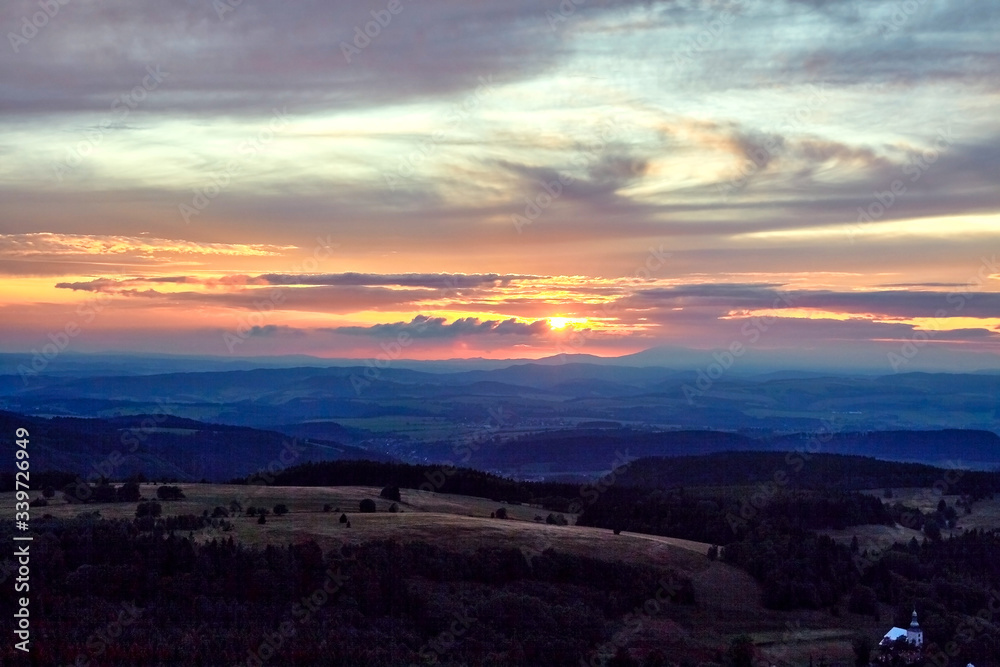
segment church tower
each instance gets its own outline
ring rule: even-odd
[[[916,610],[914,609],[910,626],[907,631],[907,642],[913,644],[918,647],[922,647],[923,641],[923,632],[919,624]]]

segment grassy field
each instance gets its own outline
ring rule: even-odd
[[[624,560],[676,567],[685,571],[695,571],[704,565],[708,544],[663,537],[632,534],[614,535],[611,531],[586,527],[549,525],[534,519],[547,517],[548,511],[525,505],[511,505],[478,498],[407,489],[402,489],[398,513],[389,513],[390,501],[379,498],[379,487],[281,487],[202,484],[180,484],[187,498],[179,501],[162,501],[164,515],[211,513],[215,507],[228,508],[231,501],[238,500],[245,509],[251,506],[272,508],[280,502],[288,506],[289,513],[280,517],[269,515],[265,524],[244,515],[231,517],[234,537],[250,544],[281,544],[313,538],[326,549],[337,548],[344,543],[359,543],[376,539],[421,540],[451,549],[474,550],[479,547],[501,544],[536,552],[549,548],[614,560]],[[69,505],[57,497],[45,508],[31,508],[34,518],[46,513],[59,517],[72,517],[85,512],[99,511],[103,518],[133,518],[135,503]],[[378,511],[372,515],[359,513],[359,502],[367,497],[375,501]],[[14,493],[0,494],[0,508],[13,513]],[[146,484],[141,487],[142,496],[155,499],[156,486]],[[210,539],[219,535],[218,531],[196,531],[195,539]],[[503,506],[510,517],[505,520],[490,518],[490,514]],[[341,512],[349,515],[351,529],[338,522]],[[339,511],[323,512],[324,503]]]
[[[850,527],[840,530],[822,530],[818,532],[848,545],[856,535],[862,551],[883,551],[898,542],[906,544],[913,538],[922,543],[924,537],[922,531],[898,526],[867,525]],[[934,513],[942,497],[949,506],[953,506],[960,496],[954,495],[940,495],[930,488],[894,488],[892,499],[883,499],[884,489],[873,489],[862,492],[878,497],[891,504],[899,503],[925,513]],[[963,509],[958,510],[958,526],[953,530],[943,528],[943,535],[957,534],[964,530],[981,529],[987,530],[1000,529],[1000,498],[991,500],[984,499],[974,503],[972,514],[966,515]]]
[[[911,529],[900,526],[891,527],[882,525],[861,525],[838,530],[829,529],[816,531],[821,534],[827,535],[839,542],[849,544],[855,536],[858,538],[860,550],[882,551],[890,547],[895,543],[907,544],[914,537],[920,542],[924,539],[921,531]]]
[[[943,498],[949,506],[953,506],[960,496],[954,495],[940,495],[932,488],[893,488],[893,499],[882,500],[891,504],[899,503],[926,513],[933,513],[937,508],[939,501]],[[966,515],[963,509],[958,509],[958,530],[973,529],[1000,529],[1000,498],[983,499],[973,503],[972,514]],[[882,498],[885,489],[875,489],[862,492]]]
[[[850,638],[859,631],[878,637],[886,630],[871,620],[846,614],[836,618],[825,611],[774,612],[761,607],[759,586],[746,572],[705,557],[709,544],[657,536],[626,533],[615,536],[612,531],[572,525],[553,526],[534,520],[548,515],[548,511],[524,505],[506,505],[485,499],[402,489],[398,513],[387,512],[391,502],[380,498],[377,487],[280,487],[203,484],[180,484],[186,499],[161,503],[164,515],[199,514],[238,500],[244,508],[251,506],[273,508],[276,503],[285,503],[291,511],[283,516],[268,515],[266,525],[242,514],[230,518],[234,528],[229,533],[210,528],[193,533],[196,540],[233,537],[245,543],[282,545],[313,539],[325,550],[338,548],[343,544],[383,539],[420,540],[454,551],[471,551],[484,546],[514,546],[530,556],[549,548],[605,560],[633,562],[676,570],[692,578],[698,602],[694,608],[680,608],[668,618],[648,616],[633,641],[636,646],[645,641],[673,641],[705,647],[723,647],[738,634],[751,633],[766,656],[776,665],[807,665],[809,656],[851,656]],[[98,511],[104,518],[133,518],[135,503],[71,505],[56,497],[48,507],[31,508],[33,519],[45,513],[67,518],[86,512]],[[14,493],[0,493],[0,511],[12,517],[14,509]],[[364,498],[375,500],[378,512],[362,515],[357,508]],[[156,486],[142,484],[141,491],[145,498],[155,498]],[[510,518],[503,520],[489,517],[500,507],[505,507]],[[341,512],[349,516],[351,528],[338,522]],[[323,512],[324,503],[341,511]]]
[[[364,429],[380,435],[404,435],[423,441],[433,441],[450,437],[466,432],[468,428],[453,423],[443,418],[407,415],[388,415],[376,417],[344,418],[337,419],[336,423],[348,428]]]

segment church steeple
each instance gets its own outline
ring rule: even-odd
[[[906,635],[908,643],[913,644],[918,647],[921,647],[923,643],[923,633],[918,621],[917,611],[914,609],[911,619],[911,622]]]

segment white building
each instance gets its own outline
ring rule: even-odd
[[[909,628],[892,627],[884,636],[880,643],[882,645],[888,645],[895,641],[901,637],[905,637],[908,643],[918,648],[923,646],[923,632],[919,624],[916,610],[914,610]]]
[[[915,645],[920,648],[923,644],[923,632],[919,624],[916,610],[914,609],[910,626],[907,632],[907,642]]]

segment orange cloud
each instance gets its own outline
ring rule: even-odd
[[[278,256],[297,247],[263,244],[202,243],[172,239],[110,235],[78,235],[41,232],[35,233],[0,235],[0,258],[51,257],[62,257],[70,255],[115,255],[139,258],[152,258],[181,255],[209,255],[250,257]]]

